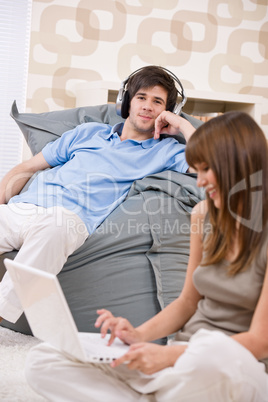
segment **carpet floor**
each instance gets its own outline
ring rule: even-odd
[[[36,345],[39,341],[35,338],[31,336],[24,335],[2,327],[0,327],[0,402],[43,402],[46,400],[35,393],[28,385],[24,373],[24,369],[26,357],[28,352],[32,346]]]

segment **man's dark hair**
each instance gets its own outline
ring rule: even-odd
[[[141,88],[148,88],[156,86],[162,86],[167,92],[167,101],[166,110],[173,111],[176,103],[177,99],[178,92],[174,80],[170,74],[162,68],[157,66],[146,66],[136,73],[133,74],[129,79],[127,85],[127,89],[129,98],[129,102]]]

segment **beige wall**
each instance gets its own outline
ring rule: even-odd
[[[261,122],[264,129],[268,128],[268,0],[78,0],[33,0],[31,43],[27,104],[27,111],[40,112],[75,107],[75,88],[78,83],[99,80],[120,82],[136,69],[147,64],[155,64],[164,66],[173,71],[181,80],[185,88],[214,92],[222,92],[263,96],[265,100],[262,112]]]

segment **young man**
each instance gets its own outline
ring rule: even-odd
[[[169,169],[184,173],[189,169],[185,159],[185,146],[170,137],[160,141],[159,136],[163,132],[168,134],[187,133],[186,139],[195,130],[188,121],[172,113],[177,97],[177,91],[173,77],[160,67],[148,66],[129,77],[126,94],[128,101],[124,104],[126,121],[112,127],[108,125],[97,123],[85,123],[63,134],[61,138],[49,144],[38,154],[28,161],[22,163],[13,169],[5,176],[0,185],[0,254],[15,249],[19,250],[15,260],[58,275],[67,259],[125,198],[133,182],[148,175]],[[5,275],[0,285],[0,316],[14,323],[23,312],[18,301],[8,274]],[[33,180],[27,192],[19,194],[22,188],[37,171],[43,171]]]

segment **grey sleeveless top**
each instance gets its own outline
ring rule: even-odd
[[[210,330],[218,330],[230,335],[247,331],[249,327],[259,298],[263,283],[267,264],[268,234],[268,224],[265,229],[266,236],[261,248],[257,256],[246,270],[233,276],[227,275],[227,270],[229,262],[225,260],[215,265],[203,266],[198,266],[195,271],[193,277],[193,281],[196,288],[203,297],[199,302],[196,312],[180,331],[176,334],[175,339],[178,341],[187,341],[198,329],[203,328]],[[266,370],[268,373],[268,358],[262,361],[266,364]]]

